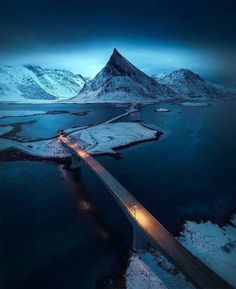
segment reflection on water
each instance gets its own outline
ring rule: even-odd
[[[76,171],[72,173],[70,170],[65,169],[62,165],[59,165],[58,168],[61,175],[64,179],[66,184],[70,187],[69,194],[75,208],[80,211],[80,215],[81,214],[92,221],[96,234],[104,239],[108,239],[109,237],[109,232],[105,229],[104,224],[102,224],[99,220],[96,215],[96,208],[94,208],[93,204],[84,190],[83,185],[82,187],[80,183],[78,183],[79,177],[79,170],[74,170]]]
[[[92,207],[91,203],[90,203],[86,201],[81,201],[79,204],[79,208],[83,211],[91,211]]]

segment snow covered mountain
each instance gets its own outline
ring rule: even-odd
[[[233,88],[227,88],[221,85],[217,85],[206,81],[197,74],[187,69],[180,69],[168,74],[165,73],[160,75],[151,77],[147,75],[132,64],[115,49],[113,53],[104,68],[90,81],[78,74],[74,74],[68,70],[50,69],[45,69],[39,66],[32,65],[18,66],[12,66],[0,65],[0,101],[29,102],[58,102],[62,101],[81,102],[114,102],[121,101],[125,102],[146,101],[179,100],[200,98],[204,100],[225,97],[236,97],[236,90]]]
[[[78,93],[86,81],[82,76],[65,70],[61,70],[45,69],[39,66],[32,65],[20,66],[12,66],[0,65],[0,101],[15,101],[20,102],[45,101],[59,101],[71,99]]]
[[[187,69],[180,69],[156,79],[158,83],[167,85],[173,90],[180,95],[181,98],[199,98],[210,99],[223,97],[228,96],[234,96],[236,92],[232,90],[221,85],[214,84],[207,81],[202,78],[197,74]]]
[[[115,49],[114,49],[113,53],[105,67],[90,81],[84,85],[77,97],[76,100],[81,101],[92,101],[96,102],[103,101],[131,101],[154,100],[168,99],[177,97],[176,93],[166,85],[158,83],[154,79],[135,67]]]

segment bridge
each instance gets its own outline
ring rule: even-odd
[[[133,227],[134,232],[133,239],[133,248],[136,250],[146,248],[148,244],[160,251],[169,261],[175,265],[196,288],[205,289],[234,289],[231,286],[177,241],[151,214],[148,210],[144,208],[124,186],[105,168],[93,157],[73,141],[73,138],[62,134],[59,139],[71,152],[74,161],[81,159],[98,177],[108,189],[130,222]],[[78,166],[78,162],[75,162],[74,167]]]

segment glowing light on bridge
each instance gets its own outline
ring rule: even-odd
[[[86,151],[81,151],[80,150],[79,155],[84,158],[88,157],[88,153],[84,152]]]

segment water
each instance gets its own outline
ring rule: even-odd
[[[108,272],[114,263],[119,250],[131,243],[132,231],[126,219],[106,189],[85,165],[80,172],[69,172],[60,165],[50,162],[16,161],[18,162],[0,162],[1,185],[2,247],[3,288],[82,288],[95,288],[97,279]],[[122,160],[109,157],[99,157],[99,161],[115,175],[134,195],[150,211],[173,233],[177,232],[179,223],[183,220],[203,216],[219,222],[224,219],[224,213],[235,207],[236,187],[236,102],[221,102],[214,102],[208,107],[185,107],[170,105],[163,105],[171,109],[171,113],[156,113],[153,106],[142,107],[140,112],[127,117],[121,121],[143,120],[145,125],[162,130],[164,134],[159,141],[148,142],[122,150]],[[63,109],[71,112],[90,111],[86,116],[77,116],[70,114],[45,115],[20,118],[9,118],[0,121],[4,125],[31,120],[37,120],[32,124],[25,124],[16,136],[21,139],[34,139],[54,136],[58,129],[84,124],[101,122],[122,112],[123,108],[106,105],[71,105],[38,105],[37,110]],[[35,110],[35,106],[25,105],[5,105],[1,109],[28,109]]]
[[[69,113],[55,114],[45,114],[26,117],[14,117],[2,119],[0,121],[2,125],[19,123],[31,121],[36,121],[30,125],[26,124],[22,124],[22,131],[17,134],[19,140],[24,140],[28,139],[32,140],[36,140],[40,137],[41,138],[49,138],[57,135],[57,130],[64,129],[76,126],[93,125],[111,118],[122,113],[123,109],[120,107],[113,106],[112,109],[108,109],[112,106],[106,105],[101,105],[91,104],[87,105],[65,104],[54,104],[34,105],[30,104],[24,105],[14,105],[16,104],[7,105],[1,104],[1,109],[17,111],[17,110],[42,111],[46,112],[55,110],[59,111],[59,110],[68,112]],[[72,113],[80,113],[85,111],[87,114],[78,116]]]

